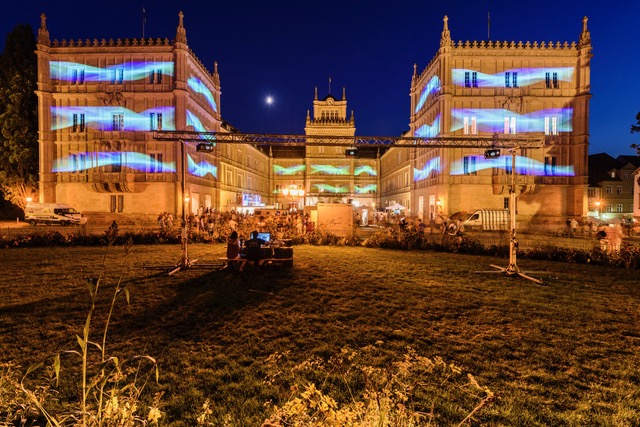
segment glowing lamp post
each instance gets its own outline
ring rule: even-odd
[[[287,196],[291,196],[290,209],[291,210],[297,209],[297,202],[293,201],[297,198],[303,198],[305,194],[305,189],[301,189],[296,185],[290,185],[287,187],[282,189],[282,194],[287,197]]]

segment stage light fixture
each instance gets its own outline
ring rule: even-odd
[[[484,158],[487,159],[497,158],[500,157],[501,153],[501,150],[499,149],[486,149],[484,153]]]

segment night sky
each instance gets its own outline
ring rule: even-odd
[[[640,41],[640,1],[603,2],[594,0],[577,2],[451,1],[380,1],[330,0],[319,2],[303,1],[137,1],[127,2],[16,1],[0,15],[0,46],[4,47],[6,34],[18,24],[29,24],[37,31],[42,11],[46,14],[51,39],[138,38],[143,36],[143,7],[146,12],[145,36],[174,39],[179,11],[183,11],[189,46],[210,71],[217,60],[222,84],[221,112],[224,119],[243,132],[304,134],[306,111],[311,109],[316,85],[320,99],[328,94],[330,77],[332,94],[339,99],[346,86],[349,113],[354,109],[357,135],[398,136],[409,127],[410,109],[409,91],[414,62],[420,73],[438,50],[444,15],[449,16],[449,26],[453,40],[488,40],[488,14],[490,14],[490,40],[577,42],[582,28],[582,17],[587,16],[593,44],[590,133],[590,154],[606,152],[614,156],[635,153],[628,145],[640,141],[640,135],[631,135],[629,129],[640,109],[640,57],[637,46]],[[273,105],[265,103],[268,96],[274,97]]]

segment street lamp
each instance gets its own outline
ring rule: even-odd
[[[294,202],[294,198],[299,198],[304,197],[305,193],[305,189],[298,188],[298,186],[294,184],[292,184],[282,189],[281,191],[284,196],[291,196],[290,209],[291,210],[297,209],[297,207],[295,208],[291,205],[298,204]]]

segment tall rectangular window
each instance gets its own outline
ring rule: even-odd
[[[553,80],[553,88],[557,88],[559,87],[558,74],[557,72],[553,72],[552,78]]]
[[[476,175],[477,173],[476,162],[476,157],[474,156],[466,156],[464,157],[463,158],[463,171],[465,175]]]
[[[545,72],[545,87],[547,88],[551,88],[551,73],[549,72]]]
[[[509,199],[510,201],[509,197],[504,197],[503,200],[503,208],[505,209],[509,209]]]
[[[605,188],[605,193],[608,194],[612,194],[612,187],[611,185],[607,185]]]
[[[511,73],[509,72],[505,72],[505,87],[507,88],[511,87],[510,81],[511,79]]]
[[[85,115],[84,113],[80,113],[79,118],[80,116],[79,131],[81,132],[85,132],[86,128],[85,121]]]
[[[513,169],[512,166],[512,156],[506,156],[504,157],[505,161],[505,167],[504,167],[506,174],[511,174]]]
[[[116,195],[111,195],[110,198],[110,207],[109,205],[110,211],[111,213],[115,213],[117,209],[117,199]]]
[[[162,77],[163,75],[160,69],[156,70],[156,83],[158,84],[162,83]]]
[[[516,88],[519,87],[517,78],[518,74],[517,72],[512,72],[512,87]]]
[[[557,161],[555,156],[547,156],[546,158],[545,156],[544,169],[544,175],[548,176],[552,176],[555,175],[556,165],[556,161]]]
[[[616,186],[616,194],[621,195],[623,194],[623,187],[621,186]]]
[[[120,214],[121,213],[124,211],[124,195],[118,195],[117,198],[117,210]]]
[[[152,113],[154,112],[150,113],[150,125],[149,130],[156,130],[156,113]]]
[[[478,82],[477,75],[478,73],[474,71],[471,76],[472,77],[471,81],[472,87],[477,88],[478,86]]]
[[[124,130],[124,115],[122,114],[113,114],[112,117],[112,130],[115,131],[120,131]]]
[[[155,70],[151,69],[149,73],[149,82],[150,84],[154,84],[155,82]]]
[[[464,75],[465,83],[465,87],[471,87],[470,74],[470,72],[469,71],[465,71]]]
[[[507,134],[516,134],[517,128],[516,118],[515,116],[511,116],[509,117],[505,117],[504,120],[504,133]]]
[[[544,131],[545,135],[557,135],[558,133],[557,122],[558,124],[558,117],[556,116],[545,116],[544,119]]]
[[[163,154],[161,153],[149,153],[150,158],[148,172],[151,173],[162,172],[162,168]]]
[[[76,113],[75,112],[72,116],[72,132],[74,132],[74,133],[78,131],[78,114]]]
[[[121,84],[123,83],[124,75],[124,69],[122,68],[116,68],[111,70],[111,83],[114,84]]]
[[[464,135],[477,135],[477,120],[475,116],[465,116],[463,119],[463,131]]]

